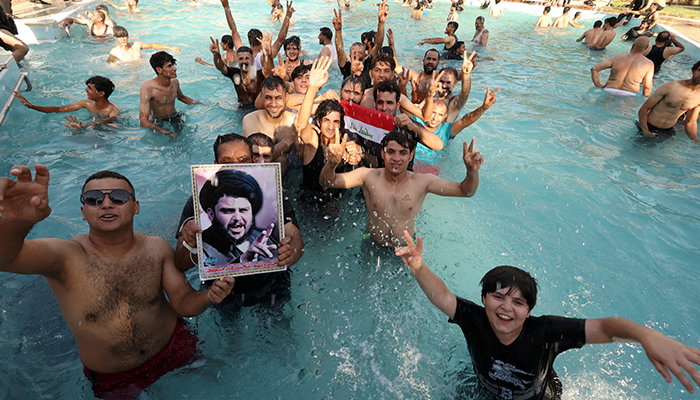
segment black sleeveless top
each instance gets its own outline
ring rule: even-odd
[[[654,73],[658,73],[660,69],[661,65],[665,60],[663,55],[664,51],[668,46],[658,47],[655,45],[653,45],[650,52],[645,56],[654,63]]]

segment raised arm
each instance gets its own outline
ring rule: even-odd
[[[474,67],[473,61],[477,53],[474,51],[467,57],[463,57],[463,62],[461,71],[462,73],[462,83],[460,92],[449,102],[446,122],[454,122],[467,101],[471,88],[471,78],[470,74]]]
[[[314,139],[315,134],[308,122],[312,111],[314,99],[318,91],[328,80],[328,70],[332,62],[327,56],[313,61],[310,73],[309,82],[309,86],[303,102],[295,121],[295,127],[303,143],[311,143]]]
[[[87,100],[81,100],[75,103],[69,105],[61,106],[42,106],[34,105],[31,103],[19,93],[15,91],[13,94],[22,104],[31,109],[45,113],[70,112],[78,110],[87,107]]]
[[[36,175],[34,181],[28,166],[13,166],[9,173],[16,177],[16,181],[5,177],[0,177],[0,245],[0,271],[24,274],[31,274],[54,275],[61,272],[66,261],[67,251],[66,247],[79,245],[63,240],[57,239],[38,239],[25,241],[26,237],[34,225],[49,216],[51,212],[48,202],[48,193],[49,173],[45,165],[35,164]]]
[[[214,38],[210,37],[211,42],[210,49],[213,56],[213,61],[216,68],[225,75],[228,73],[228,68],[222,59],[220,54],[219,45],[219,40]]]
[[[405,114],[397,114],[394,119],[394,125],[399,127],[408,129],[416,134],[418,142],[433,150],[439,151],[443,148],[444,144],[440,138],[433,132],[427,129],[421,125],[414,122]]]
[[[617,317],[585,320],[586,344],[598,344],[611,343],[617,339],[629,339],[639,342],[644,348],[648,358],[668,384],[672,381],[671,373],[676,376],[686,389],[691,393],[695,393],[695,387],[686,374],[690,375],[696,385],[700,386],[700,372],[693,364],[700,365],[700,350],[680,343],[653,329],[644,326],[628,319]]]
[[[385,32],[385,23],[388,16],[388,7],[385,0],[384,0],[379,4],[378,11],[378,21],[377,32],[375,38],[375,42],[370,54],[372,57],[376,57],[383,43]]]
[[[335,45],[338,58],[338,66],[342,68],[344,67],[347,61],[347,56],[344,50],[344,43],[342,37],[342,9],[336,10],[334,8],[334,16],[332,22],[334,27],[335,33]],[[339,5],[342,0],[338,0]]]
[[[431,193],[443,196],[464,197],[472,197],[478,188],[479,180],[478,170],[483,163],[483,157],[478,151],[474,151],[474,138],[468,146],[466,142],[463,143],[463,158],[467,171],[465,179],[460,183],[444,180],[434,175],[429,176],[430,181],[427,187],[427,191]]]
[[[674,34],[669,35],[669,40],[673,43],[674,47],[668,47],[664,50],[663,55],[664,59],[668,59],[672,56],[676,54],[678,54],[684,51],[685,49],[684,45],[676,39],[676,35]]]
[[[464,115],[464,116],[452,124],[451,129],[451,137],[455,136],[465,128],[469,126],[481,117],[485,111],[489,109],[496,101],[495,93],[499,88],[497,87],[492,93],[488,87],[487,89],[483,104],[481,106],[469,113]]]
[[[237,51],[243,44],[234,19],[231,13],[229,6],[229,0],[220,0],[225,12],[226,19],[233,38],[234,46]]]
[[[456,310],[457,301],[456,297],[446,286],[443,280],[432,272],[423,261],[422,254],[423,245],[422,241],[422,237],[418,236],[416,245],[407,230],[403,232],[408,246],[395,249],[395,254],[401,257],[403,261],[411,270],[414,277],[425,294],[433,305],[434,305],[450,318],[454,317]]]
[[[290,23],[293,14],[295,10],[292,6],[292,1],[288,1],[287,6],[286,13],[276,41],[272,44],[270,56],[273,60],[277,56],[287,36]]]

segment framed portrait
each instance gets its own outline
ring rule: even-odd
[[[223,164],[191,166],[191,173],[196,223],[204,232],[197,234],[197,245],[199,274],[201,280],[211,280],[227,276],[237,276],[287,270],[286,266],[280,267],[278,261],[277,245],[284,236],[284,214],[282,197],[281,170],[279,163],[266,163],[264,164]]]

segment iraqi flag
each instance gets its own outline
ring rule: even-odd
[[[390,114],[382,112],[362,106],[343,100],[339,101],[344,109],[345,117],[345,128],[350,131],[356,133],[358,136],[379,144],[385,135],[394,128],[394,117]]]

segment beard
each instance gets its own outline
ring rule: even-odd
[[[244,227],[245,223],[238,221],[233,222],[225,226],[217,219],[215,217],[212,223],[212,227],[215,231],[218,237],[224,239],[230,243],[237,246],[246,241],[251,241],[251,233],[255,224],[253,220],[253,222],[248,230],[238,239],[231,236],[228,229],[239,227]]]
[[[434,72],[436,68],[432,65],[424,65],[424,73],[428,75],[430,75]]]

